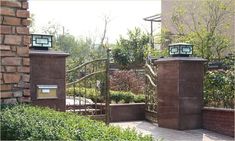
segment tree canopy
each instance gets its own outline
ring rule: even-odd
[[[171,19],[177,32],[173,39],[170,39],[176,42],[186,42],[190,43],[194,45],[194,52],[196,56],[200,56],[209,60],[215,58],[220,59],[225,53],[225,51],[230,52],[232,46],[231,41],[231,37],[228,36],[223,32],[229,29],[229,21],[231,21],[233,16],[232,1],[210,0],[206,0],[204,1],[200,1],[200,4],[196,3],[191,3],[188,9],[182,5],[175,7],[174,11],[171,17]]]
[[[133,30],[129,30],[127,35],[129,36],[126,38],[120,37],[120,38],[117,42],[117,44],[115,48],[112,51],[113,56],[115,63],[118,63],[121,68],[126,69],[134,65],[139,65],[144,63],[144,54],[148,45],[149,41],[149,36],[140,30],[140,28],[136,28]]]

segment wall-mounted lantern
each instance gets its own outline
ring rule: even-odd
[[[170,44],[169,47],[169,52],[170,56],[175,57],[190,57],[188,56],[193,54],[193,46],[192,44],[182,43],[173,43],[175,44]]]
[[[35,49],[43,50],[47,50],[52,47],[52,35],[35,34],[31,34],[31,41],[32,45],[31,47]]]

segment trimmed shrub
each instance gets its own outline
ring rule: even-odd
[[[111,91],[111,92],[110,96],[111,100],[115,101],[116,103],[120,103],[118,102],[123,101],[125,103],[135,102],[134,101],[134,99],[135,95],[133,93],[129,92],[115,91]]]
[[[125,103],[135,102],[136,103],[141,103],[145,101],[145,98],[143,94],[140,94],[136,95],[131,92],[117,91],[110,91],[110,100],[115,102],[118,103],[122,101]],[[75,87],[76,95],[77,96],[81,95],[80,96],[88,98],[94,101],[101,102],[103,102],[102,97],[100,94],[100,91],[97,90],[93,88]],[[67,90],[67,94],[72,96],[74,91],[73,88],[68,88]]]
[[[29,105],[18,105],[10,107],[9,106],[2,109],[0,117],[1,117],[1,140],[80,140],[84,141],[93,140],[105,141],[118,140],[152,141],[153,140],[152,136],[148,135],[144,136],[145,135],[138,134],[132,129],[122,129],[118,127],[111,126],[107,126],[102,122],[92,120],[86,117],[75,115],[77,114],[72,113],[58,112],[51,109],[45,108],[34,107]]]
[[[145,102],[145,96],[143,95],[135,95],[134,98],[134,102],[136,103],[140,103]]]
[[[110,98],[111,100],[116,102],[117,103],[121,101],[123,97],[122,98],[121,94],[116,92],[117,93],[112,93],[110,96]]]

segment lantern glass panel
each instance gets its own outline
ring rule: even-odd
[[[183,43],[173,43],[175,44],[170,44],[169,47],[169,55],[171,55],[173,57],[190,57],[188,56],[193,54],[193,46],[191,44]]]
[[[36,34],[32,34],[32,47],[37,47],[42,48],[46,47],[44,48],[48,48],[52,47],[52,36],[50,35],[44,35]]]
[[[170,55],[179,54],[179,50],[178,46],[171,46],[170,49]]]
[[[181,54],[192,54],[192,46],[182,46],[181,50]]]

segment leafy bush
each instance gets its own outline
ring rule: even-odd
[[[145,102],[145,96],[143,95],[135,95],[134,98],[134,102],[137,103]]]
[[[136,95],[131,92],[115,91],[110,91],[110,100],[115,102],[118,103],[122,101],[125,103],[136,102],[140,103],[145,101],[144,95],[142,94],[140,94]],[[92,100],[92,101],[103,102],[103,97],[98,90],[97,90],[93,88],[76,87],[75,90],[75,91],[78,97],[80,93],[80,96],[88,98]],[[73,95],[74,91],[73,88],[68,88],[67,90],[67,94],[69,95]]]
[[[125,71],[114,71],[110,77],[110,89],[116,91],[130,91],[134,93],[142,93],[144,92],[145,82],[144,75],[141,76],[141,74],[132,70],[129,70]]]
[[[1,112],[1,140],[81,140],[85,141],[90,140],[108,141],[113,140],[130,140],[149,141],[153,140],[152,136],[145,136],[138,134],[132,129],[121,129],[118,127],[111,126],[107,126],[102,122],[95,121],[72,113],[58,112],[51,109],[35,107],[27,105],[17,105],[12,107],[5,107]]]
[[[110,96],[111,100],[115,101],[117,103],[121,101],[124,101],[124,103],[129,103],[134,101],[134,97],[135,95],[133,93],[129,92],[115,91],[111,91],[111,95]]]
[[[117,103],[121,101],[122,99],[122,95],[121,97],[120,93],[114,93],[112,94],[111,94],[110,98],[111,100],[116,102]]]
[[[234,96],[235,90],[234,75],[234,71],[232,68],[231,70],[221,71],[210,71],[206,73],[204,84],[204,102],[205,106],[219,107],[230,108],[234,108]]]
[[[75,95],[78,96],[85,97],[91,99],[92,101],[103,102],[104,99],[102,95],[101,95],[99,90],[92,88],[76,87],[75,90],[76,95],[75,93]],[[70,96],[74,95],[74,91],[74,88],[71,87],[66,90],[67,95],[72,95]]]
[[[133,30],[129,30],[127,36],[128,34],[128,38],[124,39],[126,38],[120,37],[120,38],[117,43],[116,47],[112,49],[112,55],[115,63],[117,63],[121,69],[129,69],[133,67],[134,66],[139,66],[140,64],[144,64],[144,57],[146,50],[146,46],[148,46],[149,41],[149,37],[146,33],[142,32],[140,28],[136,28]]]

